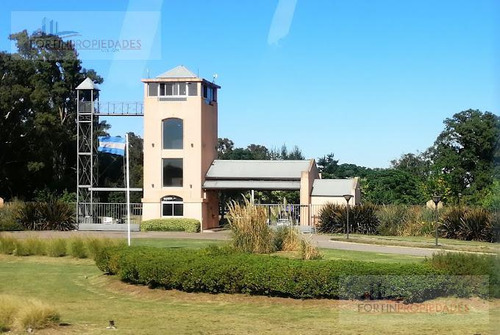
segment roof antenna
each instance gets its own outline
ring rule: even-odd
[[[150,79],[150,71],[148,67],[147,70],[147,79]]]
[[[218,77],[218,74],[216,73],[214,74],[213,75],[213,79],[212,83],[215,83],[215,81]]]

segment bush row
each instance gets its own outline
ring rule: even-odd
[[[15,202],[11,204],[5,205],[0,209],[0,230],[63,230],[63,231],[76,229],[75,214],[75,209],[74,205],[57,199],[53,199],[46,202]]]
[[[364,205],[351,207],[349,220],[350,224],[350,231],[354,233],[405,236],[429,236],[434,235],[436,219],[435,211],[426,207],[399,205],[386,205],[382,206]],[[448,238],[493,242],[500,241],[500,217],[497,212],[490,212],[481,208],[449,207],[439,211],[439,233],[441,237]],[[319,231],[326,233],[345,233],[346,217],[346,206],[327,204],[321,209]]]
[[[123,240],[118,240],[103,238],[82,238],[76,237],[64,239],[64,238],[45,239],[33,238],[20,239],[10,236],[0,236],[0,254],[9,254],[19,256],[29,256],[34,255],[56,257],[71,256],[77,258],[93,258],[106,246],[115,246],[124,244]]]
[[[464,297],[475,295],[483,297],[488,296],[487,276],[450,276],[445,270],[434,266],[432,262],[413,264],[389,264],[347,261],[307,261],[264,255],[236,253],[224,248],[213,247],[202,250],[173,250],[145,247],[112,247],[101,249],[95,258],[98,268],[105,273],[118,275],[121,280],[134,284],[193,292],[226,293],[240,293],[297,298],[369,299],[401,299],[408,302],[416,302],[443,296],[454,295]]]
[[[201,224],[200,224],[199,220],[188,218],[168,218],[164,219],[155,219],[143,221],[140,226],[141,231],[176,231],[195,232],[199,232]]]
[[[349,229],[351,233],[370,234],[377,234],[380,222],[376,214],[377,206],[369,204],[365,204],[363,205],[351,206],[349,213]],[[331,204],[327,204],[319,211],[320,221],[319,231],[323,233],[337,233],[344,232],[345,230],[347,219],[347,213],[345,205]]]

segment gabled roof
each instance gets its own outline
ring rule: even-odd
[[[156,77],[157,78],[198,78],[195,74],[185,67],[181,65],[178,66],[163,73]]]
[[[220,180],[283,180],[300,180],[302,172],[309,170],[310,164],[310,160],[215,160],[206,175],[207,180],[213,179]]]
[[[98,90],[98,88],[91,79],[87,77],[86,79],[79,84],[76,88],[76,90]]]
[[[203,189],[223,189],[246,190],[250,189],[259,190],[300,190],[300,181],[291,180],[287,181],[279,180],[206,180],[203,185]]]
[[[338,196],[342,196],[346,194],[352,194],[352,190],[357,187],[357,179],[315,179],[313,185],[311,196],[331,196],[335,197]]]

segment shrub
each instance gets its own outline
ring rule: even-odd
[[[458,276],[487,276],[490,286],[490,297],[496,298],[500,297],[500,257],[496,256],[476,254],[464,253],[441,252],[433,255],[432,258],[427,261],[432,267],[447,274]]]
[[[38,239],[34,238],[29,238],[27,239],[14,239],[14,249],[12,252],[13,255],[20,256],[43,255],[45,255],[45,243]]]
[[[69,252],[68,252],[72,257],[79,258],[86,258],[88,257],[88,253],[86,245],[83,239],[79,238],[72,238],[68,240]]]
[[[430,236],[433,234],[435,222],[434,211],[428,208],[419,206],[395,205],[386,205],[379,207],[376,214],[380,221],[380,226],[378,227],[378,231],[381,235],[404,236]]]
[[[446,210],[442,217],[441,233],[444,237],[465,240],[472,240],[494,242],[496,237],[494,226],[492,222],[493,217],[489,212],[481,208],[463,208],[456,207]]]
[[[26,203],[22,203],[19,207],[16,214],[18,222],[24,229],[29,230],[43,230],[43,225],[40,210],[40,203],[28,202]]]
[[[279,251],[296,251],[300,249],[301,243],[301,239],[300,232],[295,228],[290,226],[288,227],[278,227],[276,231],[274,232],[273,236],[273,240],[274,250]]]
[[[75,208],[73,204],[54,199],[44,202],[37,204],[39,205],[40,219],[43,224],[43,229],[50,230],[56,230],[65,231],[72,230],[76,229],[75,214]]]
[[[6,204],[2,207],[0,207],[0,231],[15,231],[24,229],[17,221],[16,215],[19,205],[18,201],[13,203]]]
[[[73,230],[76,228],[75,217],[75,210],[73,205],[56,199],[52,199],[47,202],[29,202],[17,204],[14,215],[18,224],[24,229],[29,230],[63,230],[61,231]]]
[[[58,324],[60,317],[59,313],[52,307],[39,301],[34,300],[29,304],[23,307],[18,313],[17,319],[15,323],[18,329],[42,329]]]
[[[96,257],[103,248],[113,246],[122,247],[127,245],[125,240],[120,239],[102,238],[87,238],[83,240],[85,244],[88,257],[95,259]]]
[[[243,205],[233,202],[229,204],[229,211],[227,216],[232,233],[232,242],[235,249],[243,252],[258,253],[270,253],[274,251],[273,244],[273,234],[267,223],[267,216],[265,208],[250,204],[248,200],[245,199],[245,204]]]
[[[13,253],[16,248],[16,243],[17,239],[13,238],[14,237],[0,235],[0,253],[5,254],[13,254]]]
[[[311,239],[307,239],[303,238],[300,241],[300,246],[301,258],[304,260],[315,260],[322,259],[322,255],[319,250],[317,246],[313,245]]]
[[[52,307],[37,300],[26,300],[10,295],[0,294],[0,332],[9,332],[15,330],[20,332],[24,332],[30,328],[33,330],[46,328],[57,324],[60,319],[59,313]]]
[[[380,225],[378,228],[378,232],[382,235],[391,236],[395,236],[400,235],[408,221],[415,219],[409,215],[409,207],[404,205],[384,205],[379,208],[377,212],[377,216],[380,221]]]
[[[46,250],[46,254],[51,257],[62,257],[67,255],[67,244],[65,239],[60,238],[58,239],[49,240],[47,241]]]
[[[442,296],[457,295],[461,296],[476,295],[483,296],[485,282],[470,280],[469,276],[455,275],[452,269],[440,268],[430,261],[416,264],[396,264],[361,262],[339,260],[333,261],[313,260],[307,261],[270,256],[232,252],[225,248],[221,250],[215,247],[205,250],[177,250],[146,247],[110,247],[100,250],[95,262],[101,270],[112,274],[116,274],[124,281],[134,284],[193,292],[228,293],[241,293],[298,298],[338,298],[361,299],[367,295],[373,299],[402,299],[412,303]]]
[[[200,231],[200,227],[201,225],[199,221],[195,219],[185,218],[169,218],[165,219],[156,219],[144,221],[140,225],[141,231],[180,231],[191,232],[195,233]]]
[[[361,205],[351,206],[349,212],[349,231],[353,233],[370,234],[377,234],[377,230],[380,223],[375,213],[377,208],[375,205],[367,204]],[[320,219],[319,231],[323,233],[338,233],[345,232],[345,228],[347,219],[346,205],[330,204],[323,205],[319,213]]]

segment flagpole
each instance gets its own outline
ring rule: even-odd
[[[131,233],[130,212],[130,188],[129,167],[129,137],[127,132],[126,135],[126,184],[127,216],[127,236],[128,246],[132,245],[131,244]]]

